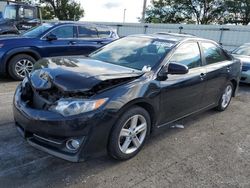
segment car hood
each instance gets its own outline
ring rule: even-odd
[[[250,64],[250,56],[241,55],[233,54],[232,54],[235,58],[240,59],[243,64]]]
[[[34,69],[30,76],[30,81],[33,87],[37,90],[47,90],[54,87],[58,88],[60,91],[77,93],[78,92],[84,92],[88,91],[97,92],[101,90],[109,88],[137,78],[143,74],[144,72],[133,69],[120,66],[89,58],[83,57],[58,57],[56,58],[46,58],[39,61],[35,64]]]

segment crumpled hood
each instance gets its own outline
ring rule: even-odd
[[[45,90],[49,89],[54,86],[62,91],[67,92],[83,92],[91,90],[102,84],[109,88],[113,84],[118,84],[140,76],[144,73],[137,70],[100,61],[89,58],[83,57],[57,57],[55,58],[48,58],[40,60],[39,62],[35,64],[34,69],[30,76],[31,82],[33,87],[37,90]]]

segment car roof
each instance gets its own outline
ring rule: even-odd
[[[215,42],[207,39],[200,38],[190,34],[182,34],[174,33],[162,32],[158,32],[160,33],[148,34],[142,34],[132,35],[130,36],[145,37],[153,38],[157,39],[171,41],[177,43],[182,41],[190,39],[191,41],[191,39],[198,40],[202,40],[209,41],[214,43]]]
[[[67,25],[73,25],[71,24],[76,25],[78,25],[92,27],[99,27],[106,28],[106,29],[110,28],[110,27],[102,25],[94,24],[90,23],[86,23],[74,21],[62,21],[64,22],[60,21],[56,21],[52,22],[46,22],[43,24],[50,24],[54,26]]]

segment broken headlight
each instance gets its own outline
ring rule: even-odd
[[[56,105],[53,106],[48,109],[51,111],[57,112],[65,116],[70,116],[79,114],[92,111],[97,109],[104,105],[108,99],[106,98],[102,99],[94,100],[74,99],[61,99],[58,101],[57,101]]]

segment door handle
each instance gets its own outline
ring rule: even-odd
[[[201,73],[200,76],[201,80],[205,80],[204,79],[206,75],[206,73]]]
[[[71,41],[67,44],[74,45],[78,42],[74,41]]]
[[[226,68],[228,73],[229,72],[230,72],[232,68],[233,67],[229,66]]]
[[[106,44],[102,41],[97,41],[97,44]]]

